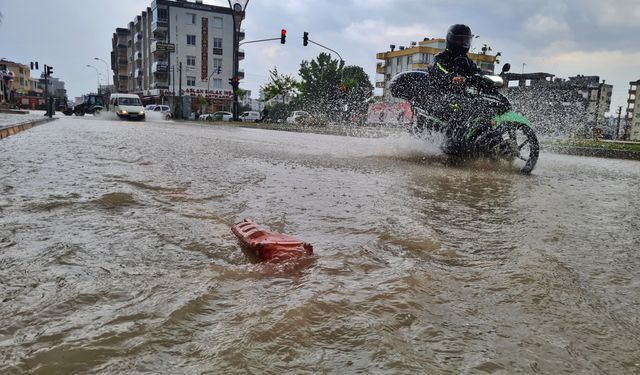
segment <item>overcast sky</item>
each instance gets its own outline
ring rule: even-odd
[[[548,72],[564,78],[575,74],[597,75],[614,85],[612,112],[621,106],[625,109],[629,81],[640,79],[640,0],[366,0],[250,0],[244,25],[247,40],[279,37],[281,27],[288,30],[287,44],[282,45],[278,42],[244,45],[246,59],[240,63],[247,76],[240,86],[253,91],[253,98],[257,97],[259,87],[268,80],[268,71],[276,65],[281,72],[297,75],[301,60],[315,58],[323,49],[313,45],[302,47],[302,32],[308,31],[312,40],[338,51],[349,65],[361,65],[375,82],[375,53],[387,51],[389,44],[404,45],[430,37],[444,37],[447,27],[453,23],[467,23],[479,38],[474,41],[476,47],[486,43],[495,51],[502,51],[502,61],[512,63],[512,72],[521,72],[524,64],[525,72]],[[85,66],[93,64],[105,76],[107,69],[103,63],[92,58],[97,57],[109,62],[112,34],[116,27],[124,27],[151,4],[151,0],[1,0],[0,7],[3,17],[0,27],[0,57],[19,62],[39,61],[41,70],[44,63],[54,67],[54,76],[65,80],[70,98],[96,89],[96,71]],[[228,6],[227,1],[205,0],[205,3]]]

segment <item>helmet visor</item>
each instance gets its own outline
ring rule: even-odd
[[[473,38],[473,35],[456,34],[449,33],[447,37],[447,40],[451,43],[455,45],[463,48],[468,49],[471,47],[471,43]]]

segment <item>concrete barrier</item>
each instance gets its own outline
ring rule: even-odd
[[[0,140],[16,134],[22,131],[28,130],[35,126],[36,126],[58,119],[54,118],[46,118],[38,120],[33,120],[11,125],[7,125],[0,127]]]

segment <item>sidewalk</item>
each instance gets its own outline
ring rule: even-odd
[[[4,111],[0,113],[0,139],[2,139],[33,127],[56,119],[55,115],[52,119],[44,115],[46,111],[26,111],[26,114],[16,112],[12,113]]]

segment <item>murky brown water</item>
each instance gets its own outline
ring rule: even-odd
[[[371,139],[165,123],[132,123],[70,118],[29,130],[0,142],[0,374],[201,373],[305,374],[528,373],[640,374],[640,163],[544,154],[532,176],[524,176],[485,162],[451,165],[431,147],[404,137]],[[245,217],[313,243],[316,255],[302,262],[275,267],[253,263],[238,246],[229,226]]]

